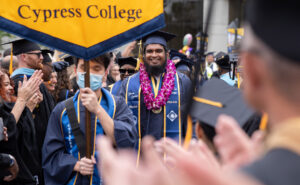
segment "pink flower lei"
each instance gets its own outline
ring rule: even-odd
[[[176,68],[174,64],[171,60],[168,60],[167,63],[166,69],[166,73],[164,76],[162,86],[155,99],[154,96],[152,92],[151,82],[147,73],[145,67],[143,63],[140,63],[140,80],[142,92],[144,96],[144,102],[148,110],[152,110],[152,109],[156,110],[161,108],[162,106],[166,105],[166,103],[174,88],[174,83],[175,79],[174,76],[176,73]]]

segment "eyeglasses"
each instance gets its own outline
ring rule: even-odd
[[[25,54],[32,54],[37,55],[38,58],[40,58],[42,54],[41,52],[35,53],[29,52]]]
[[[129,74],[134,74],[136,71],[132,69],[119,69],[120,73],[122,74],[126,74],[126,72]]]

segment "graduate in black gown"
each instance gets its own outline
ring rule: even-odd
[[[17,69],[12,73],[11,77],[14,82],[14,84],[18,84],[19,81],[23,81],[24,75],[30,78],[36,69],[42,69],[42,62],[43,58],[40,47],[36,43],[23,39],[16,41],[12,42],[13,46],[13,54],[18,57],[19,65],[18,69]],[[53,98],[51,96],[44,84],[40,84],[40,92],[42,95],[43,99],[36,107],[33,111],[33,116],[35,125],[36,133],[36,139],[39,149],[41,149],[43,144],[44,139],[48,121],[52,110],[54,106]],[[18,85],[15,85],[15,93],[19,92],[18,91]],[[41,150],[39,153],[41,154]]]
[[[42,179],[42,171],[41,166],[35,134],[34,123],[31,112],[28,108],[25,108],[20,117],[17,123],[16,122],[14,115],[10,113],[13,107],[13,104],[6,103],[2,102],[0,106],[0,115],[3,119],[4,124],[8,130],[8,141],[0,141],[0,153],[5,153],[10,154],[14,156],[19,166],[19,172],[16,178],[7,184],[26,185],[35,185],[38,179],[40,180],[40,184],[43,184]],[[6,182],[0,180],[0,184],[6,184]]]

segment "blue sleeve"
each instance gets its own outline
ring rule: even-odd
[[[116,110],[114,120],[114,134],[116,142],[118,148],[134,148],[135,144],[137,141],[137,132],[134,123],[133,114],[131,110],[130,110],[125,102],[124,98],[115,96],[116,106]]]
[[[66,152],[64,138],[61,127],[61,122],[60,117],[62,112],[64,108],[64,101],[56,106],[51,115],[49,120],[45,138],[42,150],[42,163],[44,171],[45,184],[49,185],[60,184],[66,184],[70,178],[74,175],[73,169],[77,161],[72,155]]]
[[[127,78],[123,80],[120,88],[117,95],[124,98],[124,100],[126,95],[126,91],[128,80],[130,78]]]

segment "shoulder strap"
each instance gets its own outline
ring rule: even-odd
[[[73,134],[74,134],[75,140],[76,143],[79,150],[80,156],[81,154],[81,158],[85,156],[86,156],[85,149],[85,138],[83,134],[80,129],[78,122],[74,105],[73,101],[73,97],[67,99],[65,105],[66,105],[66,109],[67,113],[69,119]]]

